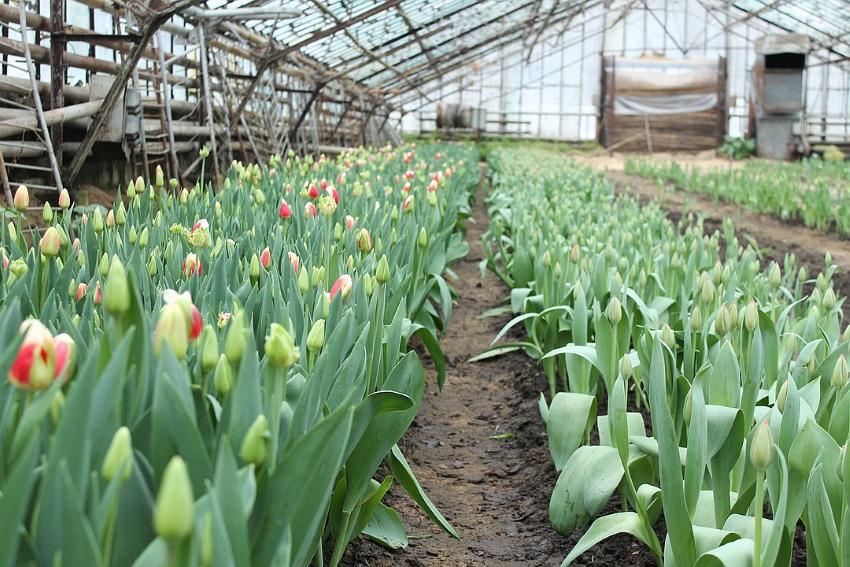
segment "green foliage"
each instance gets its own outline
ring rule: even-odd
[[[407,345],[415,333],[422,337],[444,377],[444,359],[438,340],[451,315],[452,290],[443,275],[468,249],[460,229],[469,212],[469,190],[479,179],[475,149],[464,144],[349,151],[337,159],[273,158],[267,167],[234,163],[220,189],[147,187],[142,180],[117,197],[114,209],[60,210],[51,221],[63,240],[57,257],[41,255],[37,232],[29,245],[22,235],[27,220],[7,210],[11,223],[0,228],[0,253],[11,265],[0,272],[0,366],[10,377],[0,388],[0,565],[306,565],[333,540],[333,566],[351,541],[362,533],[391,546],[405,546],[408,538],[395,512],[380,501],[394,478],[372,479],[385,460],[399,483],[441,528],[456,536],[451,524],[436,510],[395,445],[412,422],[423,396],[425,375],[421,363]],[[23,319],[33,317],[47,324],[26,323],[25,338],[18,332]],[[323,327],[322,339],[308,342],[309,330]]]
[[[755,154],[756,146],[756,142],[754,138],[749,138],[726,136],[723,143],[718,149],[718,153],[735,160],[742,160],[750,157]]]

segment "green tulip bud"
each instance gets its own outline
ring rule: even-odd
[[[242,441],[239,452],[240,459],[245,463],[252,464],[256,467],[261,467],[266,461],[268,457],[268,443],[271,436],[267,419],[264,414],[259,414],[250,427]]]
[[[180,456],[174,456],[169,463],[164,471],[154,507],[154,526],[156,534],[168,541],[179,541],[189,536],[192,532],[194,520],[194,498],[192,486],[185,463]]]
[[[265,337],[265,353],[270,363],[277,368],[288,368],[298,361],[300,356],[300,352],[295,345],[293,337],[285,327],[277,323],[271,323],[269,334]]]
[[[816,279],[816,288],[819,290],[823,291],[827,288],[828,284],[826,279],[823,273],[819,273]]]
[[[691,313],[690,323],[691,329],[696,331],[701,329],[702,321],[701,309],[700,309],[699,305],[695,305]]]
[[[768,277],[768,281],[770,285],[774,288],[778,288],[781,282],[781,271],[779,266],[777,263],[773,263],[769,270]]]
[[[776,406],[780,412],[784,412],[785,406],[787,401],[788,389],[788,380],[786,379],[781,386],[777,395],[776,402]]]
[[[49,203],[45,203],[42,212],[42,216],[43,220],[46,224],[50,224],[54,217],[53,209]]]
[[[260,274],[260,264],[259,259],[256,253],[254,253],[250,261],[249,268],[249,272],[250,278],[255,284],[259,278]]]
[[[135,183],[133,181],[129,181],[127,187],[126,192],[127,196],[131,199],[133,199],[136,195]]]
[[[115,223],[119,226],[123,226],[126,222],[126,210],[123,202],[119,202],[119,205],[115,213]]]
[[[147,270],[150,277],[155,277],[158,272],[158,268],[156,260],[153,255],[149,257],[147,264]]]
[[[157,189],[164,187],[165,181],[164,176],[164,172],[161,166],[157,165],[155,173],[155,182],[154,184]]]
[[[126,313],[130,306],[130,294],[129,285],[126,272],[122,263],[116,257],[111,263],[108,274],[105,290],[103,296],[103,305],[107,312],[115,317],[119,317],[123,314]]]
[[[137,194],[140,194],[144,192],[145,188],[145,182],[143,178],[144,177],[138,176],[135,181],[135,189]]]
[[[363,278],[364,286],[364,290],[367,297],[371,297],[374,289],[374,278],[367,274]]]
[[[135,245],[138,239],[138,235],[135,226],[131,226],[128,232],[128,240],[131,245]]]
[[[750,300],[747,306],[744,311],[744,324],[748,331],[753,332],[758,325],[758,309],[756,304],[754,300]]]
[[[422,227],[419,232],[417,240],[417,243],[419,247],[424,249],[427,245],[428,241],[428,237],[426,229]]]
[[[765,419],[757,428],[755,433],[752,438],[750,448],[749,455],[751,463],[758,471],[762,472],[767,469],[773,458],[773,440],[771,431],[767,421]]]
[[[61,417],[65,402],[65,397],[61,390],[57,390],[54,395],[51,401],[50,410],[51,420],[54,426],[57,426]]]
[[[101,233],[104,229],[104,220],[101,212],[99,207],[96,207],[92,216],[92,227],[95,233]]]
[[[110,267],[110,262],[107,254],[105,252],[101,257],[99,264],[99,272],[102,277],[107,277],[109,273]]]
[[[310,283],[306,268],[299,271],[298,278],[298,284],[299,290],[303,296],[305,294],[310,290]]]
[[[112,480],[116,475],[120,475],[121,479],[125,481],[129,478],[132,472],[133,462],[133,452],[131,434],[129,430],[126,426],[122,426],[115,433],[112,439],[105,456],[101,470],[102,477],[108,482]]]
[[[726,304],[722,304],[717,313],[715,320],[715,330],[718,335],[722,336],[729,332],[728,323],[729,318],[728,315],[728,309]]]
[[[314,322],[308,334],[307,341],[307,349],[313,352],[317,352],[321,350],[324,344],[325,334],[325,323],[324,319],[319,319]]]
[[[234,315],[226,336],[224,349],[228,361],[235,366],[239,364],[246,348],[246,340],[245,315],[243,310],[239,309]]]
[[[167,344],[177,358],[182,360],[186,355],[188,351],[188,344],[189,340],[186,317],[182,306],[176,303],[171,303],[165,305],[162,309],[154,333],[154,350],[158,356],[161,352],[163,344]]]
[[[836,361],[831,378],[831,385],[838,390],[844,387],[848,380],[848,365],[844,355],[842,353]]]
[[[632,376],[633,372],[633,367],[629,358],[628,354],[624,354],[620,359],[619,364],[619,370],[622,377],[627,380]]]
[[[832,287],[830,287],[823,293],[822,305],[825,310],[829,312],[835,307],[836,303],[836,297]]]
[[[376,281],[380,284],[386,284],[390,277],[390,270],[388,262],[386,255],[382,255],[378,262],[377,267],[375,273],[375,277]]]
[[[620,322],[622,318],[622,309],[620,301],[617,297],[612,297],[609,302],[605,312],[606,316],[612,325],[616,326]]]
[[[217,336],[215,330],[212,325],[206,325],[203,330],[200,339],[200,347],[201,365],[202,371],[206,374],[215,368],[219,357],[219,352]]]
[[[690,426],[691,421],[692,417],[693,406],[692,393],[693,389],[692,388],[688,390],[685,398],[683,406],[683,418],[686,425]]]
[[[221,354],[218,359],[217,363],[215,367],[213,382],[216,390],[221,396],[226,396],[229,392],[233,383],[233,372],[230,365],[225,355]]]
[[[666,322],[662,329],[661,334],[661,340],[669,347],[675,351],[676,347],[676,341],[674,332],[670,326]]]

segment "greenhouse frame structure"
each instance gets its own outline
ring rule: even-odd
[[[433,131],[437,103],[455,102],[488,110],[484,134],[518,135],[572,141],[595,140],[599,134],[601,64],[604,56],[724,57],[728,61],[726,95],[729,134],[746,133],[754,41],[766,33],[797,32],[812,38],[805,82],[808,136],[814,141],[845,144],[850,138],[849,79],[850,17],[842,1],[725,0],[311,0],[298,4],[282,0],[182,0],[172,1],[40,0],[34,4],[5,0],[0,6],[0,172],[6,197],[24,180],[36,190],[76,189],[83,179],[152,174],[156,164],[181,181],[198,174],[200,145],[209,146],[213,159],[206,172],[219,176],[233,158],[266,163],[271,155],[293,149],[304,152],[333,152],[344,146],[400,142],[399,131]]]

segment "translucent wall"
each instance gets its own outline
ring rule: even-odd
[[[625,0],[615,0],[607,10],[598,6],[573,17],[551,23],[532,46],[532,36],[484,53],[480,59],[422,88],[433,103],[414,95],[402,101],[406,113],[402,122],[405,131],[426,132],[433,129],[437,101],[485,107],[488,112],[487,132],[524,135],[539,138],[579,141],[596,139],[601,60],[603,55],[630,57],[653,54],[674,58],[694,56],[727,59],[727,101],[729,108],[728,133],[741,136],[747,129],[748,103],[751,89],[750,72],[755,56],[752,43],[761,35],[786,31],[736,9],[709,10],[698,0],[647,0],[646,5]],[[837,55],[820,48],[810,57],[806,93],[809,137],[832,141],[850,140],[850,80],[847,63],[824,64],[829,58],[838,59]]]

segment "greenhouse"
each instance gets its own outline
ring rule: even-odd
[[[4,0],[0,5],[0,382],[0,567],[612,566],[850,567],[850,128],[850,1],[824,0]]]

